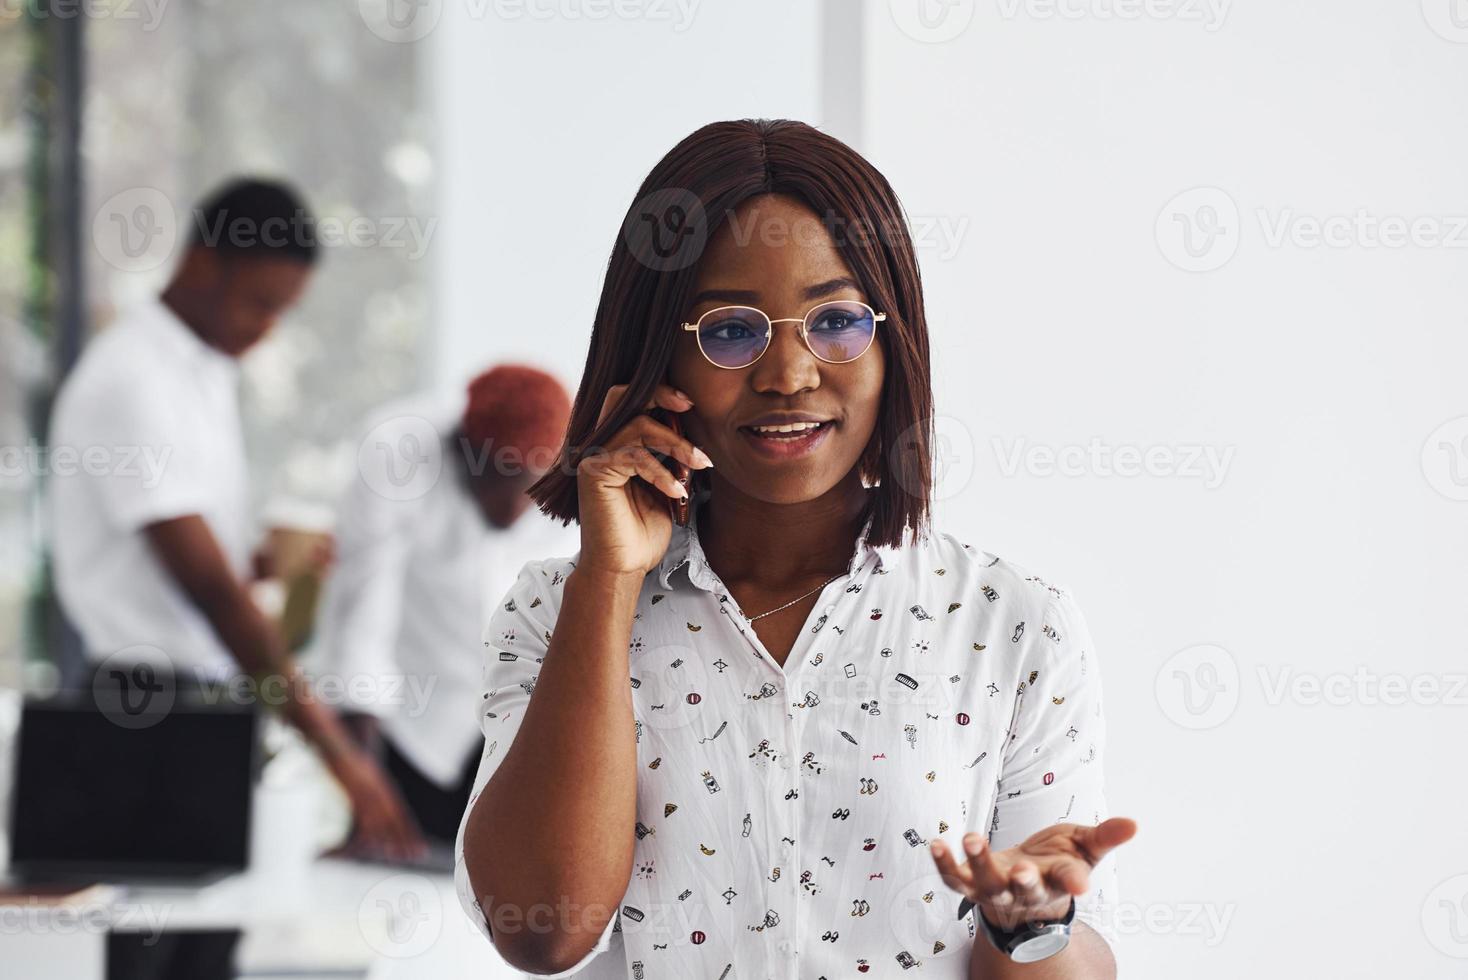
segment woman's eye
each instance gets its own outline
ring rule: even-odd
[[[826,313],[819,317],[813,329],[838,331],[853,328],[857,323],[857,318],[851,314],[842,312]]]
[[[753,335],[746,324],[738,320],[726,320],[715,324],[705,330],[705,336],[717,340],[740,340]]]

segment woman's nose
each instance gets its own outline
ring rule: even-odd
[[[756,390],[789,393],[819,386],[819,360],[812,353],[800,335],[801,321],[777,321],[772,324],[772,335],[768,348],[751,369],[754,373],[751,382]]]

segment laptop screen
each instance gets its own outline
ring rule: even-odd
[[[27,702],[22,711],[12,797],[12,867],[19,875],[70,874],[105,876],[185,876],[244,869],[247,862],[251,804],[256,756],[256,714],[250,709],[175,703],[167,713],[145,727],[120,726],[88,699]]]

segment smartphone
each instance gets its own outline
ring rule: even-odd
[[[658,453],[658,457],[668,468],[685,491],[691,495],[692,491],[692,480],[689,467],[676,458]],[[677,526],[687,526],[690,514],[690,503],[688,499],[678,500],[667,498],[670,516]],[[650,414],[669,427],[680,437],[684,435],[680,414],[659,407],[652,410]]]

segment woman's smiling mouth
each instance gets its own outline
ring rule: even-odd
[[[739,426],[739,431],[756,453],[770,460],[790,460],[805,456],[823,444],[835,424],[834,420],[804,420],[798,421]]]

